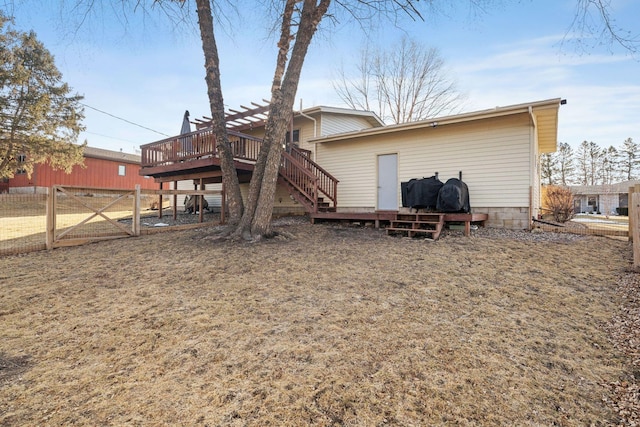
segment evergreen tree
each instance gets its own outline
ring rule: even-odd
[[[600,175],[600,179],[602,184],[612,184],[618,180],[619,176],[619,154],[617,150],[614,146],[610,146],[609,148],[601,150]]]
[[[576,154],[577,170],[577,182],[582,185],[589,185],[590,168],[589,155],[589,143],[585,139],[580,145]]]
[[[71,90],[67,84],[62,82],[62,75],[55,66],[53,57],[33,32],[25,33],[17,31],[9,27],[9,20],[0,13],[0,177],[12,178],[18,168],[31,175],[35,164],[47,161],[54,168],[70,171],[73,165],[83,163],[83,147],[75,144],[82,128],[83,110],[79,103],[82,97],[70,94]]]
[[[571,181],[572,183],[575,170],[574,159],[574,153],[572,147],[567,143],[559,143],[558,150],[555,154],[557,161],[558,175],[558,183],[563,186],[567,186]]]
[[[552,185],[556,183],[555,178],[557,176],[558,170],[557,164],[558,164],[556,157],[553,153],[544,153],[540,155],[540,160],[541,178],[543,183],[548,185]]]
[[[633,142],[633,138],[627,138],[619,150],[619,169],[622,175],[622,179],[629,180],[635,179],[637,170],[640,163],[640,144]]]

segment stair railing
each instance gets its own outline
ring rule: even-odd
[[[310,171],[314,176],[318,177],[318,188],[320,192],[327,196],[327,198],[333,202],[333,206],[337,207],[337,185],[339,181],[315,162],[306,154],[307,150],[302,150],[293,146],[291,149],[291,157],[305,169]]]
[[[283,152],[281,161],[280,174],[285,180],[297,193],[304,198],[300,201],[316,214],[318,210],[319,184],[319,177],[315,176],[311,171],[289,153]]]

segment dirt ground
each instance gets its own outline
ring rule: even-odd
[[[635,404],[640,377],[638,323],[640,285],[630,268],[631,247],[625,242],[603,238],[479,229],[469,239],[456,232],[445,233],[439,241],[390,237],[376,229],[330,224],[312,225],[295,220],[277,222],[278,238],[254,244],[212,241],[212,229],[164,233],[0,259],[0,425],[223,426],[424,426],[428,425],[583,426],[633,425],[640,421]]]

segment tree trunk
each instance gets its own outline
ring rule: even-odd
[[[281,36],[278,44],[279,52],[273,80],[269,114],[265,128],[264,140],[258,160],[254,166],[247,205],[241,221],[234,235],[256,240],[271,234],[270,226],[285,135],[290,118],[304,60],[309,46],[318,25],[328,8],[331,0],[322,0],[316,7],[316,0],[305,0],[298,23],[295,38],[291,34],[292,18],[297,0],[287,0],[282,17]],[[295,40],[290,60],[287,64],[287,58],[291,40]]]
[[[221,87],[218,51],[215,39],[211,9],[210,0],[196,0],[198,18],[200,29],[203,50],[205,58],[206,80],[212,118],[212,128],[216,141],[217,150],[219,154],[223,179],[229,212],[229,217],[228,221],[231,226],[239,223],[243,212],[243,202],[236,170],[226,127],[224,111],[224,102]]]
[[[316,6],[316,0],[305,0],[295,38],[295,42],[282,84],[278,85],[286,56],[285,48],[289,43],[283,43],[285,39],[291,40],[291,26],[287,25],[286,8],[283,17],[283,23],[281,35],[280,52],[272,89],[272,103],[266,129],[265,139],[269,144],[269,151],[266,161],[257,205],[251,223],[251,234],[254,239],[272,234],[270,228],[284,139],[293,106],[302,68],[310,43],[321,20],[328,8],[331,0],[323,0]]]

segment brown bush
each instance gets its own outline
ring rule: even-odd
[[[549,185],[545,189],[543,205],[547,208],[555,221],[563,223],[573,218],[574,214],[574,205],[573,194],[568,187],[561,186]]]

